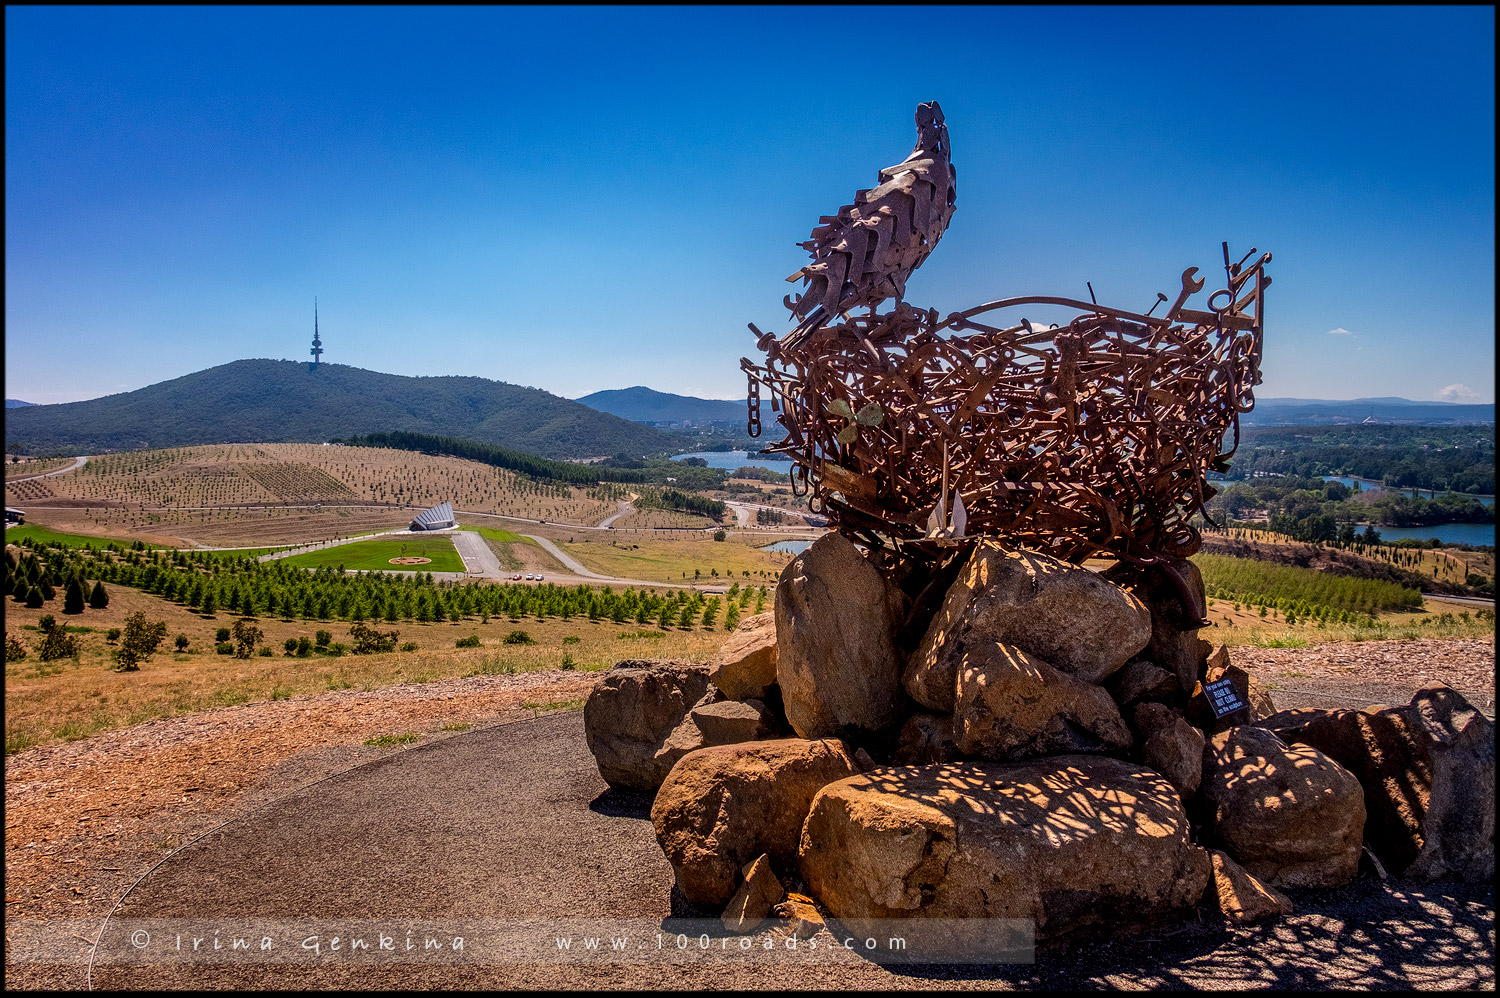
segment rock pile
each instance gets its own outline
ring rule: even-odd
[[[752,932],[773,916],[795,931],[816,931],[822,910],[836,918],[1028,918],[1040,943],[1139,929],[1200,906],[1234,923],[1278,916],[1292,910],[1284,889],[1349,884],[1366,849],[1399,877],[1493,876],[1494,725],[1450,688],[1424,689],[1404,708],[1277,711],[1255,679],[1198,636],[1204,609],[1201,580],[1187,561],[1176,566],[1185,588],[1150,580],[1129,590],[1102,575],[1035,553],[979,539],[964,555],[945,594],[909,571],[901,581],[838,533],[827,534],[786,567],[777,590],[774,613],[746,619],[711,664],[623,661],[601,679],[584,709],[588,745],[611,786],[655,793],[651,819],[685,900],[720,912],[729,931]]]

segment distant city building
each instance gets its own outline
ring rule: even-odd
[[[318,329],[317,302],[315,297],[315,331],[310,352],[313,356],[313,360],[310,365],[309,370],[314,372],[317,368],[323,351]]]
[[[452,528],[456,526],[450,502],[444,502],[436,506],[424,511],[411,521],[410,530],[436,530]]]

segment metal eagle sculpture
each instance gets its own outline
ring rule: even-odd
[[[1260,373],[1267,253],[1234,261],[1223,243],[1224,284],[1197,310],[1186,305],[1207,284],[1194,266],[1181,274],[1181,291],[1163,315],[1152,314],[1170,298],[1160,293],[1144,313],[1064,296],[1036,295],[1001,299],[943,316],[903,302],[906,280],[936,246],[954,213],[955,189],[946,122],[936,101],[917,107],[918,141],[910,157],[879,173],[880,184],[821,222],[804,245],[814,260],[787,279],[807,282],[802,295],[784,299],[798,324],[782,338],[751,327],[765,361],[740,361],[749,379],[749,435],[759,436],[762,388],[787,437],[763,450],[793,458],[793,489],[844,534],[903,557],[944,558],[962,538],[987,535],[1075,562],[1103,556],[1137,568],[1170,564],[1197,551],[1202,539],[1190,520],[1215,491],[1205,472],[1225,469],[1239,442],[1239,414],[1252,410]],[[997,320],[987,314],[1029,305],[1062,306],[1077,314],[1063,325]]]

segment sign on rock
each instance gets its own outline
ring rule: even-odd
[[[1230,679],[1226,678],[1207,683],[1204,687],[1204,692],[1217,718],[1223,718],[1235,712],[1248,709],[1248,704],[1231,685]]]

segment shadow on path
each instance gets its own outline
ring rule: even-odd
[[[1224,987],[1493,988],[1494,894],[1492,885],[1386,885],[1366,877],[1340,892],[1296,892],[1298,914],[1278,923],[1230,932],[1205,924],[1160,940],[1139,938],[1041,956],[1034,965],[883,967],[841,954],[789,961],[774,954],[729,966],[685,952],[666,962],[623,959],[606,953],[560,959],[553,936],[613,919],[629,921],[643,952],[679,919],[704,916],[680,899],[649,820],[649,797],[607,789],[584,745],[580,711],[484,728],[402,751],[306,787],[198,839],[167,858],[129,892],[103,928],[90,977],[94,988],[694,988],[1187,988]],[[513,946],[480,952],[473,940],[495,926],[532,926]],[[466,952],[423,952],[422,939],[472,933]],[[349,953],[347,947],[357,935],[377,951]],[[274,951],[259,950],[260,940],[274,936]],[[149,946],[131,937],[149,927]],[[239,935],[249,940],[241,952],[230,948]],[[209,957],[216,938],[224,952]]]

